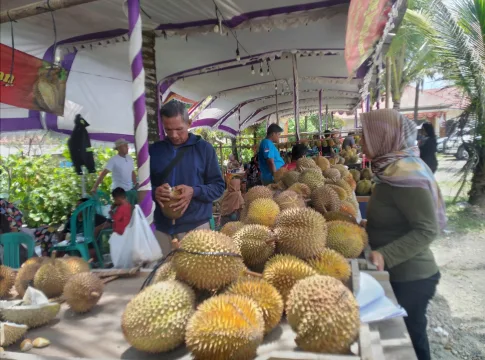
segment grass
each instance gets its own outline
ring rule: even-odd
[[[480,232],[485,230],[485,225],[484,216],[477,213],[472,207],[462,205],[466,203],[467,199],[464,197],[459,198],[456,203],[453,203],[454,196],[445,196],[446,210],[448,218],[448,229],[451,230],[463,233]]]

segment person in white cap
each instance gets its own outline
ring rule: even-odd
[[[101,173],[91,191],[93,193],[95,193],[107,174],[112,171],[112,189],[121,188],[128,191],[138,187],[136,174],[134,170],[134,162],[131,156],[128,155],[128,142],[124,139],[120,139],[115,142],[114,148],[118,151],[118,154],[111,158],[108,162],[105,168]]]

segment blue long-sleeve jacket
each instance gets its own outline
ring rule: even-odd
[[[190,231],[210,220],[212,216],[212,203],[223,195],[225,183],[220,170],[215,150],[212,145],[194,134],[190,134],[186,143],[176,148],[168,139],[152,144],[149,150],[150,158],[151,182],[154,196],[156,188],[166,183],[173,187],[180,185],[191,186],[194,190],[193,198],[188,208],[183,216],[176,221],[174,226],[172,220],[165,217],[157,202],[154,217],[156,229],[162,232],[170,234],[176,234]],[[160,179],[160,175],[176,155],[183,147],[190,147],[183,155],[179,162],[165,180]]]

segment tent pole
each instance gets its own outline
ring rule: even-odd
[[[319,137],[321,136],[322,132],[322,91],[320,88],[319,93]]]
[[[325,124],[325,130],[328,130],[328,103],[326,106]]]
[[[26,5],[11,9],[7,11],[2,11],[0,14],[0,24],[5,23],[38,15],[49,12],[71,7],[92,2],[96,1],[98,0],[53,0],[47,1],[43,0],[45,1],[40,1]]]
[[[354,128],[358,128],[358,116],[357,107],[354,111]]]
[[[128,10],[129,34],[130,40],[129,49],[129,53],[133,80],[132,84],[135,137],[135,145],[137,153],[138,177],[139,181],[138,198],[138,203],[148,221],[149,225],[153,223],[153,212],[154,208],[151,194],[150,167],[150,158],[148,150],[148,133],[147,116],[145,92],[145,73],[143,64],[142,49],[142,23],[140,13],[140,5],[139,0],[127,0]]]
[[[148,136],[149,143],[153,143],[159,141],[161,138],[160,132],[163,131],[163,125],[160,118],[160,124],[159,121],[159,109],[160,103],[158,97],[159,96],[157,79],[156,76],[156,62],[155,39],[156,36],[154,31],[143,31],[142,55],[143,59],[143,64],[145,72],[145,90],[147,114]]]
[[[276,122],[279,127],[280,123],[279,115],[278,104],[278,90],[276,87],[275,92],[276,109],[276,114],[277,122]]]
[[[297,59],[296,54],[292,54],[293,79],[293,94],[294,110],[295,132],[296,142],[300,142],[299,109],[299,79],[298,74]]]

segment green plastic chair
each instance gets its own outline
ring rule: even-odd
[[[104,269],[104,262],[98,245],[94,236],[95,225],[96,203],[94,200],[88,200],[77,207],[71,216],[70,221],[71,239],[69,245],[57,245],[52,247],[49,251],[52,252],[53,250],[71,253],[78,252],[84,260],[89,261],[90,258],[88,245],[92,243],[94,247],[100,266]],[[82,214],[82,229],[79,229],[79,224],[77,220],[79,214]],[[78,233],[84,237],[84,241],[78,243],[76,240]]]
[[[96,213],[100,215],[104,215],[102,210],[103,206],[108,205],[111,203],[111,199],[110,195],[106,194],[106,193],[99,190],[97,190],[96,193],[91,196],[91,199],[96,202],[95,203],[96,209]]]
[[[13,232],[0,235],[0,244],[4,246],[3,264],[12,268],[16,269],[20,268],[20,248],[21,244],[27,245],[27,257],[29,258],[33,257],[34,253],[34,247],[35,243],[33,238],[27,234],[20,232]]]

